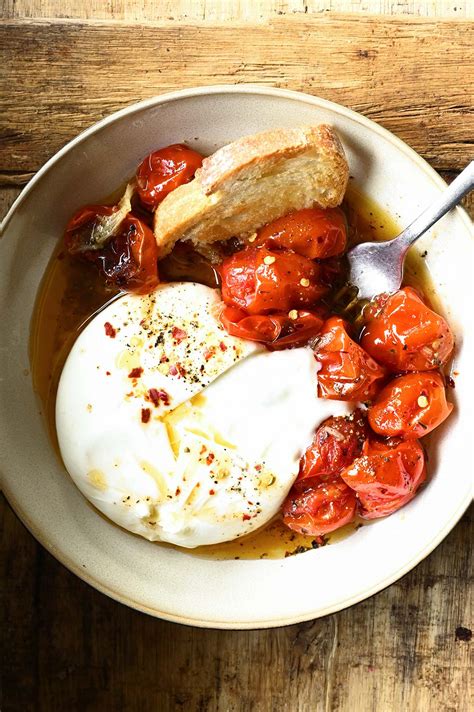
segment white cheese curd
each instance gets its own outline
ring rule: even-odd
[[[58,439],[65,466],[85,497],[115,523],[146,538],[191,547],[231,540],[262,526],[278,512],[298,472],[298,462],[319,423],[330,415],[350,412],[347,404],[316,398],[317,365],[310,349],[304,348],[269,353],[255,344],[228,336],[218,321],[219,293],[202,285],[180,283],[163,286],[147,297],[122,296],[93,319],[78,338],[66,362],[59,384],[56,413]]]

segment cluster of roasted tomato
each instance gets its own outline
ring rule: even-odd
[[[349,416],[328,418],[318,429],[301,462],[298,477],[284,506],[284,522],[293,530],[319,537],[353,520],[357,514],[368,519],[389,515],[410,500],[426,477],[425,454],[419,440],[444,421],[453,408],[446,400],[445,382],[441,370],[453,351],[453,336],[446,321],[425,304],[418,292],[408,286],[391,295],[380,295],[365,311],[365,326],[356,340],[349,325],[342,318],[330,314],[324,300],[340,271],[340,260],[347,248],[347,225],[341,209],[304,209],[279,218],[248,237],[246,246],[227,257],[219,266],[224,307],[220,320],[231,335],[262,342],[274,350],[311,343],[318,363],[318,396],[364,404]],[[133,189],[134,206],[127,192],[117,206],[88,205],[73,216],[66,229],[65,244],[71,254],[96,264],[107,282],[133,292],[148,293],[159,283],[156,242],[151,227],[152,213],[169,192],[192,179],[203,157],[184,145],[173,145],[150,154],[138,168]]]
[[[406,287],[391,295],[380,295],[365,311],[365,325],[358,340],[351,337],[351,326],[338,316],[328,315],[317,303],[327,290],[324,276],[326,259],[338,257],[346,248],[345,222],[339,210],[303,210],[277,220],[256,233],[250,246],[225,260],[220,269],[224,302],[223,323],[232,334],[265,342],[273,349],[311,342],[318,364],[318,395],[323,398],[349,401],[364,404],[349,416],[328,418],[316,431],[313,441],[302,458],[298,477],[284,506],[284,522],[291,528],[303,534],[321,536],[353,521],[357,513],[367,520],[391,514],[410,500],[426,477],[425,452],[418,439],[433,430],[451,413],[452,405],[447,402],[444,378],[440,370],[452,354],[454,339],[447,322],[426,305],[415,289]]]
[[[190,181],[202,163],[203,157],[185,145],[177,144],[153,152],[143,160],[137,171],[134,184],[133,196],[124,208],[123,200],[113,206],[101,205],[87,205],[74,214],[66,227],[65,246],[71,255],[95,264],[106,282],[127,291],[144,294],[154,289],[159,282],[157,245],[152,228],[153,212],[164,198],[177,187]]]

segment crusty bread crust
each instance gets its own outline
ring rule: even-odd
[[[279,129],[245,137],[225,146],[206,159],[191,182],[178,188],[168,195],[155,212],[154,229],[160,257],[167,255],[178,240],[190,241],[199,249],[213,242],[235,236],[244,239],[263,225],[291,211],[314,206],[335,207],[341,203],[346,189],[349,172],[346,157],[338,137],[330,126],[320,125],[291,129]]]

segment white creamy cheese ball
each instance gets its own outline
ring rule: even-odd
[[[319,423],[330,415],[349,412],[347,404],[317,399],[316,363],[310,348],[270,352],[251,342],[229,336],[217,319],[221,304],[219,291],[194,283],[175,283],[161,286],[148,296],[124,295],[100,312],[86,327],[73,346],[62,373],[57,396],[56,423],[62,458],[73,480],[92,504],[117,524],[148,539],[193,547],[235,539],[265,524],[278,512],[298,472],[299,460]]]

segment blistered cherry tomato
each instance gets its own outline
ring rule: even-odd
[[[271,345],[273,349],[286,348],[292,346],[298,346],[307,343],[309,339],[317,335],[323,323],[323,319],[313,312],[292,310],[288,313],[278,313],[265,315],[248,315],[243,310],[232,307],[227,307],[222,311],[221,320],[228,333],[234,336]]]
[[[445,319],[426,306],[416,291],[410,287],[406,287],[391,295],[387,299],[378,313],[367,322],[360,344],[373,358],[393,371],[423,371],[435,369],[447,362],[453,350],[454,338],[450,328]]]
[[[352,521],[356,514],[357,500],[353,491],[338,477],[323,478],[317,480],[314,486],[302,491],[293,488],[283,506],[283,521],[290,529],[305,535],[320,536],[333,531]]]
[[[222,262],[219,269],[222,281],[222,298],[227,305],[242,309],[251,314],[263,314],[273,311],[287,312],[292,309],[304,308],[313,304],[327,291],[327,287],[320,283],[320,266],[307,258],[289,251],[271,251],[264,247],[258,248],[251,247],[237,252]]]
[[[357,409],[349,416],[334,416],[325,420],[317,429],[312,442],[305,452],[300,461],[300,466],[296,486],[304,485],[306,479],[326,475],[337,475],[344,468],[351,464],[355,458],[359,456],[367,436],[367,429],[366,420],[361,410]]]
[[[115,208],[107,206],[87,206],[75,214],[68,224],[65,236],[65,246],[71,254],[96,264],[106,281],[130,292],[145,293],[153,290],[159,282],[157,264],[157,251],[156,240],[150,227],[129,213],[121,222],[116,235],[110,238],[102,249],[88,249],[88,238],[99,217],[113,214]]]
[[[141,201],[149,210],[155,210],[159,203],[171,192],[179,186],[189,182],[193,178],[196,171],[202,164],[203,158],[199,153],[182,144],[174,144],[156,151],[148,155],[140,165],[137,171],[137,191]]]
[[[310,208],[293,212],[278,219],[266,225],[259,230],[254,245],[266,245],[270,248],[288,248],[299,254],[312,259],[322,259],[343,254],[346,248],[347,240],[347,229],[345,216],[340,208]]]
[[[158,256],[156,239],[151,229],[142,221],[129,214],[122,224],[122,232],[131,248],[131,255],[134,269],[129,271],[124,287],[127,291],[131,291],[142,294],[152,291],[157,285],[159,281],[157,264]]]
[[[453,405],[446,400],[446,392],[443,380],[440,374],[436,372],[415,372],[396,378],[383,388],[376,398],[369,410],[368,417],[371,428],[378,434],[389,437],[398,436],[405,438],[418,438],[429,433],[447,418],[453,409]]]
[[[417,440],[407,440],[399,442],[390,442],[368,441],[364,444],[362,456],[355,459],[353,463],[341,472],[341,477],[347,485],[355,491],[360,504],[359,511],[364,518],[371,519],[388,515],[393,513],[413,498],[417,490],[426,477],[425,462],[423,449]]]
[[[331,317],[324,324],[315,346],[315,356],[321,367],[317,374],[318,382],[318,396],[325,398],[342,400],[361,401],[371,400],[379,386],[386,373],[363,348],[350,338],[346,330],[346,324],[340,317]]]

